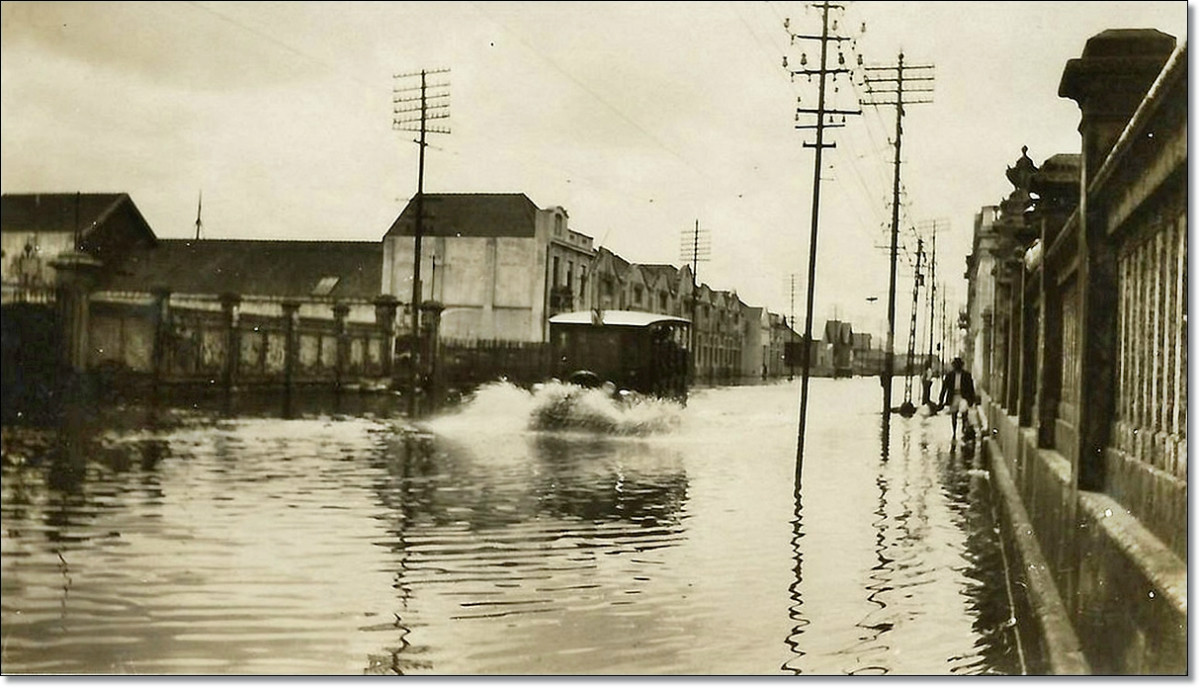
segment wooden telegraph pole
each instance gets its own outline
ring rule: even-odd
[[[698,262],[710,260],[711,252],[711,237],[708,230],[702,230],[697,218],[693,231],[685,231],[681,236],[680,254],[682,263],[691,263],[691,286],[689,340],[690,356],[689,382],[696,380],[696,370],[699,353],[697,349],[698,336],[697,327],[697,310],[698,288],[699,283],[697,278]]]
[[[789,31],[792,44],[797,39],[820,42],[820,54],[818,67],[814,69],[803,68],[807,65],[807,55],[801,54],[801,70],[789,70],[792,77],[803,76],[810,80],[816,76],[818,84],[818,103],[816,108],[797,107],[795,119],[800,120],[801,115],[815,115],[815,124],[795,124],[795,129],[815,129],[815,142],[804,142],[803,147],[815,149],[814,162],[806,304],[805,334],[803,339],[801,396],[797,440],[796,485],[798,489],[801,482],[810,374],[813,311],[814,303],[822,162],[824,149],[836,147],[834,143],[825,142],[825,129],[845,126],[845,115],[861,115],[861,110],[838,110],[827,106],[827,78],[850,73],[840,46],[837,55],[839,67],[829,67],[829,46],[851,39],[836,34],[838,21],[830,16],[832,11],[844,9],[844,5],[826,1],[814,4],[822,15],[822,29],[820,35],[805,35],[790,33],[790,21],[785,19],[784,26]],[[783,66],[788,70],[788,60],[784,55]],[[840,116],[840,123],[834,123],[833,116]]]
[[[899,228],[902,125],[906,105],[932,102],[933,82],[933,65],[905,65],[903,52],[894,66],[865,66],[867,92],[863,100],[863,105],[894,106],[896,111],[893,170],[894,174],[893,185],[888,313],[888,329],[885,354],[883,386],[883,413],[886,418],[891,411],[891,392],[895,361],[895,309]],[[918,83],[910,87],[911,82]]]
[[[426,141],[427,133],[451,133],[448,126],[429,127],[428,120],[449,118],[449,83],[428,84],[428,75],[449,73],[450,69],[436,69],[394,75],[394,79],[400,84],[393,89],[393,128],[397,130],[419,132],[419,140],[413,141],[419,145],[418,186],[415,201],[414,240],[414,261],[411,303],[410,361],[411,365],[408,394],[409,418],[415,418],[418,412],[417,398],[421,385],[421,377],[424,366],[420,353],[420,328],[422,240],[424,215],[423,189]]]

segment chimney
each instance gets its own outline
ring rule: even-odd
[[[1111,29],[1096,35],[1088,40],[1081,57],[1069,60],[1061,78],[1058,95],[1076,101],[1081,111],[1081,120],[1078,129],[1082,137],[1082,168],[1084,189],[1100,167],[1174,49],[1176,37],[1151,29]]]

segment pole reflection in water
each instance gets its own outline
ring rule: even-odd
[[[317,673],[494,674],[1017,673],[1020,669],[998,545],[987,479],[975,460],[950,451],[948,418],[913,417],[880,427],[871,380],[813,380],[803,497],[795,484],[794,384],[715,389],[693,393],[687,408],[588,408],[589,431],[532,431],[526,426],[539,400],[529,392],[502,385],[415,431],[353,396],[341,401],[361,418],[332,415],[314,399],[296,396],[297,420],[278,420],[277,398],[261,404],[240,396],[238,416],[225,419],[218,399],[208,411],[161,410],[152,425],[140,411],[109,408],[99,423],[49,429],[5,427],[2,496],[3,661],[5,673]]]
[[[802,647],[802,635],[810,622],[803,614],[804,601],[801,587],[803,579],[803,549],[800,542],[804,536],[803,525],[803,498],[798,484],[795,490],[795,509],[792,521],[792,537],[791,542],[794,564],[793,570],[794,578],[788,587],[791,604],[788,608],[789,617],[793,623],[790,632],[785,641],[793,656],[782,665],[782,670],[798,675],[802,673],[799,661],[806,654]]]

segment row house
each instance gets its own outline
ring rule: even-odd
[[[592,274],[596,308],[654,312],[687,318],[693,322],[695,375],[702,380],[725,380],[761,374],[765,353],[746,359],[746,345],[749,319],[745,312],[749,308],[734,292],[715,290],[703,282],[694,286],[690,265],[679,268],[664,264],[632,264],[606,248],[600,248],[596,252]],[[754,327],[767,330],[761,323],[762,314],[757,312]],[[761,352],[761,333],[754,342],[754,352]]]
[[[786,356],[787,345],[800,341],[803,337],[789,323],[786,317],[775,313],[768,313],[769,327],[769,357],[766,362],[768,377],[778,377],[791,373]]]
[[[696,375],[703,380],[731,379],[739,377],[781,374],[782,339],[773,334],[771,317],[764,309],[751,310],[735,293],[695,284],[690,266],[633,263],[605,247],[594,247],[592,237],[570,229],[568,212],[559,206],[541,209],[524,194],[424,194],[423,203],[420,301],[437,301],[443,308],[439,333],[445,339],[547,342],[547,320],[557,313],[594,309],[643,311],[683,317],[693,321]],[[411,301],[416,207],[416,198],[409,202],[383,238],[382,291],[404,305]],[[753,351],[748,354],[747,341],[752,340]]]

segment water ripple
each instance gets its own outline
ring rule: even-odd
[[[491,387],[462,409],[413,428],[381,411],[363,419],[320,414],[292,421],[179,413],[168,424],[148,426],[131,417],[88,431],[4,428],[5,455],[19,447],[22,462],[5,460],[0,488],[2,656],[5,673],[742,674],[1015,673],[1014,644],[984,472],[964,457],[946,451],[949,429],[936,418],[895,421],[885,441],[872,414],[874,381],[814,380],[812,412],[802,495],[794,488],[794,385],[698,390],[687,406],[615,406],[606,398],[577,399],[570,412],[591,420],[542,431],[529,418],[563,390],[551,387],[534,394],[504,384]]]

